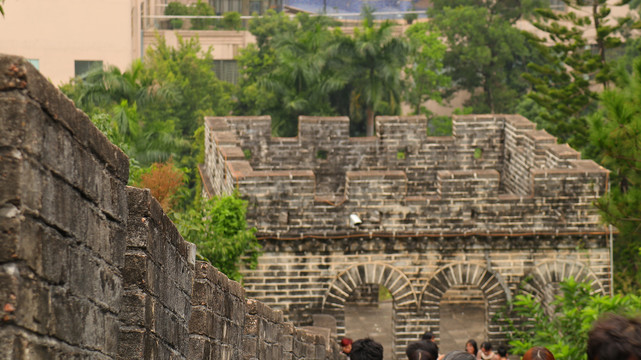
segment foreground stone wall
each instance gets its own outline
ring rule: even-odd
[[[88,118],[22,58],[0,55],[0,206],[0,358],[5,359],[300,359],[335,359],[339,349],[331,335],[298,328],[283,321],[283,314],[247,297],[242,287],[207,264],[195,261],[195,247],[184,240],[147,190],[127,188],[128,158],[93,126]]]
[[[21,59],[2,56],[0,60],[0,189],[0,341],[0,357],[7,359],[68,358],[91,359],[112,359],[117,357],[119,322],[123,286],[120,268],[123,264],[126,238],[128,161],[125,155],[107,140],[73,104]]]

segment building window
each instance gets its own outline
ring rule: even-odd
[[[33,65],[37,70],[41,70],[39,68],[39,59],[27,59],[27,61]]]
[[[565,9],[565,2],[564,4],[563,0],[550,0],[550,9],[560,11],[564,11]]]
[[[75,60],[75,75],[76,77],[81,76],[90,70],[95,67],[99,67],[102,68],[103,64],[104,63],[100,60]]]
[[[210,4],[214,9],[215,13],[218,15],[222,15],[228,12],[237,12],[242,14],[242,0],[210,0]]]
[[[256,14],[262,15],[262,10],[261,1],[259,0],[253,0],[249,2],[249,14],[251,15],[254,13],[258,13]]]
[[[223,81],[229,82],[233,84],[237,84],[239,77],[239,73],[237,64],[237,60],[214,60],[214,71],[219,79]]]

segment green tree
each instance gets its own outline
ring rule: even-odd
[[[190,9],[185,5],[179,2],[173,1],[169,3],[165,8],[164,15],[170,16],[175,15],[181,16],[182,15],[190,15]],[[183,20],[178,18],[169,20],[170,28],[173,29],[181,29],[183,26]]]
[[[179,231],[184,238],[196,245],[199,256],[208,261],[233,280],[240,281],[242,277],[239,270],[242,263],[254,268],[257,263],[257,259],[260,253],[260,247],[254,235],[255,229],[248,229],[245,216],[246,214],[247,202],[241,199],[235,192],[233,195],[209,199],[200,199],[194,207],[183,213],[174,213],[173,219]]]
[[[176,103],[181,97],[174,86],[162,84],[159,80],[145,76],[143,63],[139,60],[135,60],[127,71],[122,72],[118,67],[110,66],[106,68],[94,67],[80,77],[72,79],[69,85],[63,86],[62,90],[75,101],[77,106],[90,111],[95,108],[106,107],[126,101],[130,104],[136,104],[143,107],[157,101],[161,102]]]
[[[288,136],[295,136],[297,128],[297,119],[299,115],[332,115],[336,113],[330,101],[330,95],[344,86],[347,81],[346,77],[341,78],[332,66],[332,51],[337,43],[335,35],[329,29],[329,25],[334,23],[330,18],[320,16],[312,17],[306,14],[299,14],[296,18],[299,24],[297,31],[280,34],[271,41],[275,51],[274,67],[259,82],[259,86],[279,99],[278,109],[274,108],[273,119],[274,130],[278,134]]]
[[[207,3],[201,1],[203,0],[198,0],[197,3],[193,4],[189,7],[191,15],[198,16],[214,16],[215,12],[213,8]],[[191,30],[206,30],[211,28],[216,25],[216,19],[196,18],[192,18],[191,21]]]
[[[271,41],[276,35],[287,33],[294,32],[298,26],[297,22],[282,12],[277,12],[271,9],[266,12],[264,16],[252,19],[249,24],[249,31],[255,36],[257,45],[260,50],[262,55],[267,52],[272,52]]]
[[[237,59],[241,76],[235,96],[237,100],[234,107],[234,113],[242,115],[263,115],[268,114],[274,116],[274,111],[281,105],[275,93],[259,85],[259,81],[276,68],[276,52],[272,45],[272,40],[279,35],[295,32],[298,26],[297,22],[282,13],[278,13],[269,9],[263,17],[255,18],[249,22],[249,30],[256,39],[256,45],[252,44],[241,50]]]
[[[135,61],[127,71],[122,72],[116,67],[111,66],[105,69],[101,67],[92,69],[81,77],[73,79],[69,84],[63,85],[61,89],[82,109],[89,114],[93,121],[109,138],[112,142],[120,147],[130,157],[143,164],[149,165],[154,162],[164,161],[186,148],[186,143],[181,136],[177,135],[172,121],[161,124],[145,118],[139,109],[148,107],[155,102],[175,103],[179,97],[177,93],[172,87],[163,85],[158,81],[145,77],[143,64],[139,61]]]
[[[177,102],[154,102],[145,107],[145,117],[166,120],[173,119],[183,136],[191,136],[198,127],[203,124],[203,116],[214,116],[227,115],[231,109],[231,86],[217,78],[213,70],[213,58],[211,54],[211,49],[203,50],[200,45],[197,37],[189,39],[178,38],[179,44],[177,48],[169,47],[163,37],[158,37],[156,46],[148,49],[145,61],[145,75],[162,83],[166,86],[173,88],[181,95]]]
[[[527,84],[520,75],[526,70],[525,66],[532,54],[525,37],[515,26],[516,21],[528,15],[533,7],[541,2],[537,0],[525,1],[511,0],[501,1],[467,0],[435,0],[429,12],[434,24],[446,38],[448,49],[443,62],[448,65],[446,74],[450,75],[455,86],[453,90],[465,90],[472,95],[466,106],[472,106],[477,113],[513,112],[518,100],[529,89]]]
[[[374,132],[374,115],[385,108],[387,113],[394,113],[400,110],[403,86],[401,72],[406,63],[409,50],[408,41],[403,37],[396,36],[393,32],[393,23],[385,21],[379,25],[375,24],[371,9],[364,8],[362,26],[355,28],[353,37],[343,37],[340,51],[342,60],[341,69],[343,74],[350,77],[349,85],[351,103],[364,110],[366,115],[365,130],[366,136],[372,136]],[[352,109],[350,115],[354,118]]]
[[[602,110],[590,117],[590,141],[598,151],[596,160],[611,171],[609,192],[600,199],[597,204],[605,221],[617,227],[620,233],[617,237],[614,248],[616,285],[620,291],[631,291],[641,289],[641,139],[641,105],[639,101],[641,94],[641,58],[636,60],[634,74],[621,73],[616,88],[604,91],[601,95]]]
[[[431,31],[429,23],[424,22],[420,22],[412,25],[405,31],[410,43],[410,52],[409,63],[405,70],[405,74],[409,79],[408,90],[406,94],[406,101],[412,105],[415,114],[427,113],[427,109],[421,105],[430,99],[441,102],[441,94],[443,90],[451,85],[451,78],[444,74],[443,58],[447,49],[445,45],[440,39],[441,34],[437,31]]]
[[[530,42],[535,45],[546,61],[538,64],[529,64],[530,73],[524,74],[524,78],[532,85],[533,89],[529,96],[541,106],[546,109],[546,113],[541,116],[544,121],[541,125],[552,134],[556,136],[560,142],[567,142],[575,148],[584,149],[590,157],[593,150],[585,148],[589,145],[586,115],[595,109],[598,96],[591,86],[598,83],[605,88],[609,87],[614,75],[606,55],[608,50],[621,45],[621,39],[616,35],[630,23],[630,18],[616,19],[608,18],[611,10],[605,0],[563,0],[569,11],[558,12],[547,9],[536,9],[537,19],[532,24],[547,35],[540,38],[533,34],[528,35]],[[596,39],[588,39],[586,34],[592,31],[596,33]],[[583,15],[588,8],[588,15]]]
[[[238,93],[238,101],[235,111],[244,114],[270,114],[272,117],[273,133],[279,136],[295,136],[297,128],[298,115],[333,115],[337,113],[331,101],[333,94],[344,86],[348,77],[341,78],[336,70],[338,61],[334,56],[338,37],[343,35],[330,31],[329,27],[337,24],[333,20],[322,16],[314,17],[304,14],[297,15],[293,20],[280,14],[270,11],[265,17],[252,20],[250,30],[257,38],[257,47],[251,46],[242,51],[238,59],[242,75]]]
[[[633,294],[609,296],[593,294],[589,284],[576,282],[573,278],[569,278],[560,283],[560,292],[547,310],[537,299],[528,294],[517,294],[512,304],[514,313],[521,318],[520,322],[512,323],[508,332],[509,342],[513,353],[521,355],[530,348],[534,346],[545,346],[560,360],[583,360],[587,359],[586,352],[587,334],[596,320],[608,313],[637,316],[641,310],[641,297]]]
[[[223,29],[230,30],[239,30],[243,27],[242,26],[241,14],[237,12],[228,12],[223,15],[223,19],[220,23],[220,27]]]

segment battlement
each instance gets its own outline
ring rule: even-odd
[[[427,137],[427,118],[420,116],[380,116],[376,118],[376,137],[349,138],[349,119],[345,117],[300,117],[298,137],[280,138],[271,136],[270,117],[206,117],[206,159],[202,169],[207,191],[212,195],[227,194],[236,189],[250,201],[249,218],[262,234],[279,237],[307,235],[336,236],[348,233],[400,233],[430,235],[478,233],[591,233],[604,231],[592,202],[605,193],[609,172],[590,160],[581,160],[578,152],[566,145],[557,144],[554,138],[521,115],[456,115],[453,120],[453,136]],[[354,212],[364,221],[358,228],[349,227],[348,217]]]

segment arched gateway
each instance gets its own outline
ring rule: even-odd
[[[461,292],[469,291],[486,312],[483,334],[496,343],[506,339],[493,315],[510,300],[510,292],[530,278],[530,287],[525,289],[544,300],[565,275],[589,280],[596,291],[610,291],[609,232],[599,223],[599,215],[592,203],[605,192],[609,172],[590,160],[581,160],[579,154],[519,115],[469,115],[453,117],[453,136],[427,137],[427,120],[423,117],[376,117],[376,136],[361,138],[349,137],[349,118],[300,117],[298,136],[290,138],[271,137],[270,117],[227,117],[205,119],[205,162],[201,167],[204,189],[208,196],[228,194],[236,190],[249,202],[247,216],[264,248],[255,269],[244,269],[246,294],[284,311],[285,317],[299,325],[311,325],[313,313],[334,313],[339,335],[344,333],[342,306],[357,287],[368,284],[386,286],[393,295],[393,325],[394,351],[385,351],[389,356],[402,359],[405,346],[427,330],[440,334],[438,305],[447,299],[466,301]]]
[[[449,289],[463,285],[469,285],[480,290],[485,301],[486,339],[496,343],[505,339],[499,330],[508,323],[503,320],[494,318],[500,311],[505,310],[510,298],[510,291],[500,279],[499,275],[486,268],[485,266],[471,263],[453,263],[439,269],[430,279],[422,291],[420,303],[423,311],[428,319],[428,326],[437,337],[440,333],[439,325],[441,302],[443,296]]]
[[[338,273],[328,289],[323,299],[322,309],[324,313],[333,315],[337,321],[337,332],[339,336],[346,336],[345,314],[344,309],[349,296],[360,286],[373,284],[383,286],[391,293],[393,300],[392,329],[387,329],[393,338],[394,349],[386,350],[391,354],[392,352],[402,354],[406,345],[403,339],[394,337],[398,333],[405,333],[411,330],[402,319],[415,315],[418,302],[410,281],[405,274],[391,265],[379,263],[368,263],[354,265]]]

